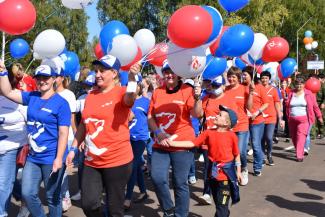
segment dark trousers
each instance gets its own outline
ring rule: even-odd
[[[214,203],[215,201],[216,210],[215,217],[230,217],[229,202],[231,196],[230,191],[230,186],[228,181],[218,181],[215,179],[209,179],[210,186],[213,197]]]
[[[82,198],[81,205],[84,212],[87,217],[99,217],[103,215],[101,202],[102,196],[103,187],[105,187],[108,203],[109,217],[124,217],[124,207],[123,207],[125,191],[125,187],[131,174],[132,170],[132,162],[131,162],[124,165],[111,168],[96,168],[90,167],[85,165],[82,174],[82,186],[81,190]]]

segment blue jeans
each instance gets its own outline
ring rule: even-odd
[[[187,217],[189,212],[189,200],[190,196],[188,184],[188,172],[193,159],[193,151],[183,151],[169,152],[161,150],[154,149],[152,155],[152,171],[151,175],[153,183],[155,188],[155,192],[159,201],[160,205],[164,212],[174,209],[175,215],[177,217]],[[174,190],[175,200],[175,208],[171,198],[169,186],[169,171],[170,165],[172,168],[172,178]]]
[[[193,159],[191,165],[188,176],[188,178],[193,177],[197,176],[195,175],[196,171],[196,169],[195,158],[193,154]],[[196,149],[194,149],[194,153],[196,153]]]
[[[9,209],[10,201],[16,175],[16,159],[18,151],[18,149],[15,149],[0,155],[0,216],[7,216],[7,213]]]
[[[238,138],[238,144],[240,152],[240,156],[241,164],[242,169],[246,169],[247,167],[247,150],[249,139],[249,132],[247,131],[238,131],[240,132],[236,132],[236,134]]]
[[[275,126],[275,124],[265,124],[263,137],[262,140],[262,144],[261,142],[263,154],[267,156],[271,156],[272,152],[273,142],[273,138]]]
[[[144,181],[144,177],[143,172],[141,167],[142,165],[142,155],[146,146],[146,144],[151,140],[143,141],[142,140],[136,141],[132,141],[131,139],[131,143],[134,157],[133,162],[133,164],[132,173],[127,185],[126,199],[131,200],[132,198],[133,191],[136,181],[137,183],[141,193],[146,193],[146,189]]]
[[[259,123],[261,124],[253,124],[255,125],[250,124],[249,129],[250,127],[250,135],[252,143],[253,153],[254,160],[253,163],[253,168],[254,172],[260,172],[262,169],[263,158],[263,154],[261,146],[261,142],[264,131],[264,123]]]
[[[44,181],[44,185],[46,193],[46,199],[48,204],[49,210],[49,217],[62,217],[62,205],[61,190],[61,186],[63,175],[65,171],[65,166],[55,173],[50,176],[52,169],[53,165],[38,164],[27,161],[24,168],[23,172],[22,183],[22,197],[25,202],[28,209],[33,217],[46,217],[40,200],[38,195],[40,187],[41,182]]]
[[[306,141],[304,146],[304,150],[305,149],[309,150],[310,148],[311,141],[310,136],[311,130],[313,126],[312,123],[309,127],[307,136]]]

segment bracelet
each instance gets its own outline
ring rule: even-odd
[[[161,133],[162,133],[162,131],[159,127],[158,129],[154,131],[154,135],[157,136]]]
[[[78,152],[78,148],[73,146],[71,146],[69,150],[70,153],[72,151],[76,154]]]
[[[137,90],[137,82],[133,81],[129,81],[127,86],[126,91],[128,93],[135,93]]]
[[[4,72],[0,72],[0,76],[3,77],[4,76],[8,76],[8,71],[2,71]]]
[[[235,162],[235,166],[241,166],[241,163],[239,162]]]

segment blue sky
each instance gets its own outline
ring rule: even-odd
[[[91,41],[94,36],[99,36],[99,35],[101,28],[101,27],[98,20],[98,15],[96,7],[98,0],[94,0],[93,4],[89,6],[86,7],[86,12],[89,17],[89,19],[87,25],[89,35],[88,36],[88,41]]]

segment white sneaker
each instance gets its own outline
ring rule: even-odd
[[[204,195],[199,197],[199,204],[204,205],[211,205],[212,203],[212,202],[211,198],[209,194],[204,194]]]
[[[248,149],[250,150],[246,153],[250,156],[254,155],[253,154],[253,149]]]
[[[62,203],[62,211],[64,212],[68,211],[68,209],[72,206],[71,201],[71,199],[69,198],[63,198]]]
[[[198,160],[200,161],[198,162],[204,162],[204,159],[203,154],[200,154],[200,156]]]
[[[289,146],[284,149],[286,151],[288,151],[294,149],[294,148],[293,144],[292,146]]]
[[[79,190],[76,194],[71,197],[71,200],[76,201],[82,200],[81,199],[81,191]]]
[[[192,185],[194,185],[197,181],[195,177],[196,176],[192,176],[188,179],[188,183]]]
[[[242,177],[241,182],[239,184],[242,186],[244,186],[248,184],[248,171],[249,170],[245,169],[241,172]]]
[[[22,205],[20,208],[19,212],[17,216],[18,217],[28,217],[30,213],[29,211],[25,205]]]

